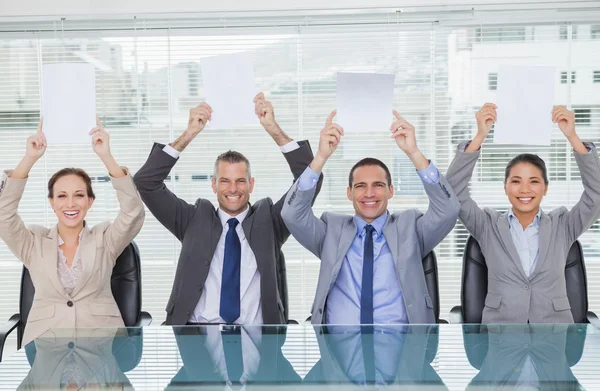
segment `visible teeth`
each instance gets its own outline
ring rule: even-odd
[[[75,216],[79,213],[77,212],[64,212],[66,215],[71,216]]]
[[[518,198],[522,201],[529,201],[533,198]]]
[[[374,201],[372,202],[365,202],[366,205],[373,205],[377,202]]]

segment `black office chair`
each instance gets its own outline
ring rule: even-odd
[[[437,263],[437,259],[434,251],[432,250],[422,259],[422,263],[427,287],[429,295],[432,301],[434,314],[436,323],[446,324],[448,323],[445,319],[440,319],[440,308],[439,287],[439,283]],[[306,322],[310,322],[312,317],[311,315],[306,320]]]
[[[139,249],[133,241],[125,249],[117,259],[111,278],[111,285],[112,293],[119,308],[126,327],[138,327],[150,325],[152,318],[149,313],[141,310],[142,302],[141,270]],[[28,269],[23,267],[21,282],[19,313],[12,316],[9,321],[0,331],[0,362],[3,347],[7,337],[16,327],[17,331],[17,348],[20,349],[26,323],[33,301],[35,290]]]
[[[461,286],[461,306],[454,306],[450,313],[450,323],[458,323],[476,324],[481,323],[487,290],[488,279],[486,262],[478,242],[470,235],[465,246],[463,258],[463,266]],[[572,313],[575,323],[592,323],[596,326],[600,324],[596,315],[588,310],[587,279],[585,266],[581,244],[576,240],[569,251],[565,268],[565,276],[568,296]]]

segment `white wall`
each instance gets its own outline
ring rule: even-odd
[[[53,0],[0,0],[0,21],[4,18],[24,17],[50,17],[118,15],[152,15],[179,14],[182,18],[187,13],[197,14],[227,12],[266,11],[295,11],[318,10],[395,8],[408,8],[423,9],[429,7],[437,8],[456,7],[463,9],[473,7],[477,9],[488,7],[509,7],[522,4],[523,0],[481,0],[476,2],[470,0],[327,0],[194,0]],[[569,4],[585,3],[581,1],[527,0],[528,6],[532,6],[553,3],[562,7]]]

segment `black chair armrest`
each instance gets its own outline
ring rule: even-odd
[[[0,363],[2,360],[2,356],[5,343],[8,336],[20,323],[20,314],[14,314],[5,325],[0,328]]]
[[[600,320],[597,315],[593,312],[592,311],[588,311],[587,313],[587,317],[588,323],[589,323],[598,328],[600,328]]]
[[[446,320],[441,318],[438,320],[438,324],[447,324],[450,323]]]
[[[311,323],[312,317],[313,316],[310,316],[306,318],[305,322],[310,323]]]
[[[451,324],[461,324],[464,322],[462,314],[462,307],[460,306],[454,306],[450,311],[449,316],[449,320]]]
[[[288,324],[292,324],[297,325],[299,324],[298,321],[297,321],[293,319],[289,319],[287,323]]]
[[[153,320],[151,315],[147,312],[143,311],[140,312],[140,317],[135,327],[138,327],[149,326]]]

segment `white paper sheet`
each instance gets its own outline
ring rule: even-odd
[[[255,113],[253,100],[258,91],[255,86],[253,61],[249,52],[242,52],[205,58],[200,60],[204,85],[205,101],[213,108],[212,118],[208,125],[210,128],[219,129],[258,124],[259,120]]]
[[[72,144],[91,143],[91,136],[88,134],[96,125],[95,67],[91,64],[85,63],[60,63],[43,65],[42,70],[42,111],[44,119],[43,130],[49,145],[54,144]]]
[[[498,74],[497,107],[497,120],[494,130],[494,143],[503,144],[513,144],[549,146],[551,142],[551,133],[553,125],[551,113],[554,105],[556,74],[555,67],[539,66],[530,66],[500,65]]]
[[[394,85],[394,75],[367,73],[349,73],[339,72],[337,76],[337,92],[336,99],[337,117],[335,121],[347,132],[388,131],[393,121],[392,106],[392,101]]]

